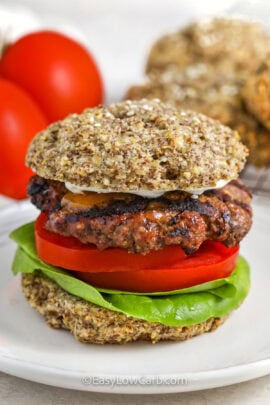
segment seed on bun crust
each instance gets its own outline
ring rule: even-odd
[[[247,148],[240,142],[238,133],[203,115],[187,110],[177,110],[156,100],[144,100],[126,101],[106,107],[102,106],[86,110],[81,114],[72,114],[62,121],[54,123],[35,137],[29,148],[26,162],[38,175],[47,179],[70,183],[82,187],[91,187],[97,190],[131,192],[139,190],[155,190],[164,191],[179,189],[189,190],[215,187],[218,181],[229,181],[236,178],[246,162]]]

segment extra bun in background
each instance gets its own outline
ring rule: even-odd
[[[151,50],[147,63],[147,73],[158,70],[161,71],[172,65],[182,68],[188,65],[200,62],[207,62],[213,65],[218,69],[226,63],[239,73],[244,74],[255,70],[268,53],[270,42],[270,34],[264,30],[261,24],[244,18],[218,17],[217,18],[207,19],[195,22],[176,32],[166,34],[156,41]]]
[[[269,97],[268,93],[269,85],[267,75],[269,68],[269,55],[270,33],[258,22],[243,18],[219,17],[195,22],[175,32],[169,33],[163,36],[155,42],[150,51],[146,64],[147,75],[144,82],[134,85],[127,91],[126,98],[134,100],[144,98],[150,99],[156,97],[172,105],[180,111],[187,108],[204,114],[215,119],[239,132],[241,139],[249,150],[248,162],[257,167],[270,166]]]

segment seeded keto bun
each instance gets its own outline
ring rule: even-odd
[[[246,107],[255,118],[270,131],[270,54],[254,74],[250,75],[244,86],[242,91],[243,97]]]
[[[244,111],[236,116],[235,122],[233,125],[240,135],[243,142],[248,148],[249,152],[248,161],[252,164],[257,167],[265,167],[270,166],[270,131],[266,128],[250,114]]]
[[[232,121],[236,119],[237,114],[243,110],[243,104],[240,92],[243,82],[242,78],[230,70],[230,66],[224,60],[224,66],[218,70],[211,64],[202,62],[186,66],[181,69],[175,66],[168,67],[166,70],[149,74],[144,81],[140,84],[130,87],[125,97],[126,99],[137,100],[144,98],[149,99],[158,98],[163,102],[170,104],[179,110],[184,108],[193,110],[218,120],[225,125],[231,125]]]
[[[223,323],[228,316],[218,318],[212,317],[201,323],[189,326],[171,327],[155,322],[148,322],[141,319],[136,319],[121,313],[108,310],[97,306],[74,296],[66,292],[62,289],[54,282],[37,273],[34,274],[22,274],[22,286],[23,292],[27,300],[33,308],[37,310],[46,320],[49,326],[56,329],[64,328],[70,331],[78,341],[85,343],[106,344],[121,344],[140,340],[149,341],[156,343],[160,341],[182,341],[206,332],[214,331],[217,327]]]
[[[238,133],[214,120],[195,112],[187,110],[178,110],[157,100],[128,101],[86,110],[81,114],[72,114],[62,121],[54,123],[35,137],[29,147],[26,162],[38,175],[47,179],[70,183],[77,186],[94,188],[98,190],[131,192],[139,190],[165,190],[209,188],[215,186],[219,180],[231,180],[237,178],[246,161],[247,149],[240,141]]]
[[[217,68],[227,62],[237,71],[248,72],[254,71],[265,57],[267,55],[270,43],[270,37],[269,33],[264,31],[262,26],[255,22],[241,18],[221,18],[219,17],[195,22],[180,30],[163,36],[152,47],[148,60],[146,69],[148,73],[152,71],[163,70],[173,65],[181,68],[185,66],[200,62],[210,63]]]

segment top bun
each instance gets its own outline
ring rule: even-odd
[[[27,154],[26,163],[39,175],[45,178],[70,183],[77,186],[92,187],[100,190],[129,192],[143,190],[154,190],[161,191],[180,189],[184,190],[214,187],[219,180],[231,180],[237,178],[244,165],[248,149],[240,142],[238,133],[201,114],[186,110],[178,111],[174,108],[157,100],[142,100],[138,101],[126,101],[119,103],[85,110],[82,114],[72,114],[62,121],[54,123],[35,137],[31,143]]]

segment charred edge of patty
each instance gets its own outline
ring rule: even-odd
[[[172,200],[162,197],[152,200],[151,201],[157,203],[157,208],[151,208],[151,202],[148,200],[139,197],[138,199],[136,198],[129,204],[119,200],[113,201],[103,208],[99,207],[94,207],[88,210],[80,211],[68,214],[66,219],[71,222],[76,222],[80,218],[84,218],[93,219],[103,217],[109,217],[117,215],[130,214],[136,214],[136,213],[151,209],[156,210],[154,209],[169,211],[177,211],[180,213],[186,211],[194,211],[201,215],[212,216],[214,215],[214,209],[210,204],[201,202],[192,198],[188,198],[176,200]]]
[[[45,227],[48,231],[58,233],[64,236],[72,236],[84,243],[95,244],[99,250],[103,250],[109,247],[116,247],[123,248],[131,252],[145,254],[152,250],[158,250],[167,245],[178,244],[189,254],[194,253],[205,240],[218,241],[229,247],[238,245],[249,230],[252,222],[252,212],[250,204],[251,196],[246,187],[239,180],[230,183],[221,189],[207,191],[195,199],[188,193],[177,191],[168,193],[156,199],[147,199],[139,196],[129,195],[126,200],[114,200],[89,208],[82,209],[77,207],[64,206],[55,211],[50,211]],[[160,213],[165,217],[161,220],[153,214]],[[50,187],[54,186],[50,182]]]
[[[191,198],[190,194],[183,192],[176,192],[169,193],[173,196],[181,195],[181,199],[172,199],[162,196],[154,199],[150,199],[135,195],[131,195],[127,201],[121,200],[112,200],[105,204],[94,206],[89,209],[73,211],[71,209],[68,219],[71,222],[76,222],[79,217],[87,218],[91,219],[116,215],[129,214],[134,214],[151,208],[150,204],[153,205],[152,209],[156,209],[154,204],[157,204],[156,208],[163,209],[176,210],[180,212],[187,211],[194,211],[202,215],[212,216],[214,214],[213,209],[210,204],[202,203],[198,199]],[[31,203],[43,212],[54,212],[62,209],[61,205],[61,201],[64,195],[68,191],[63,183],[44,179],[38,176],[35,176],[31,178],[28,188],[28,194],[31,198]]]
[[[78,214],[71,216],[69,209],[65,208],[54,213],[50,213],[46,226],[47,230],[66,236],[73,236],[85,243],[93,243],[101,250],[111,247],[118,247],[126,249],[131,252],[145,254],[152,250],[158,250],[167,245],[180,245],[188,255],[195,252],[205,240],[218,241],[229,247],[238,245],[249,230],[252,222],[252,214],[249,195],[242,190],[230,185],[221,194],[220,199],[213,195],[200,197],[200,206],[205,205],[204,215],[194,211],[194,203],[189,207],[191,211],[186,209],[182,212],[178,209],[165,209],[154,212],[150,210],[141,211],[134,214],[129,214],[106,216],[100,216],[96,218],[84,217]]]
[[[109,217],[115,215],[132,214],[151,209],[175,210],[180,212],[189,211],[193,211],[199,214],[211,217],[215,214],[215,209],[210,203],[204,202],[194,198],[188,193],[175,191],[170,193],[166,196],[150,199],[135,195],[131,195],[127,201],[121,200],[113,200],[107,203],[94,206],[89,209],[79,210],[75,211],[71,210],[68,216],[68,220],[75,223],[79,217],[92,219],[100,217]],[[61,205],[61,201],[65,193],[68,191],[63,183],[44,179],[38,176],[35,176],[31,178],[28,188],[28,193],[31,198],[31,202],[39,209],[43,212],[54,212],[62,209]],[[208,196],[215,196],[220,200],[224,202],[232,201],[245,209],[249,209],[249,204],[232,198],[230,194],[224,193],[223,189],[207,190],[203,195]],[[240,180],[234,180],[229,183],[239,189],[246,193],[249,198],[251,198],[251,194],[245,185]],[[223,218],[228,222],[229,218]]]
[[[27,188],[27,192],[31,202],[34,205],[43,212],[53,212],[61,209],[61,202],[62,198],[67,191],[64,183],[59,182],[45,179],[36,175],[31,177]]]

